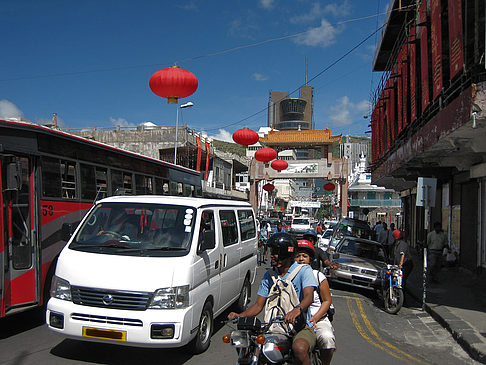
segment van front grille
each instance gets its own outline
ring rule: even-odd
[[[108,324],[122,325],[129,326],[135,326],[142,327],[143,323],[141,320],[137,319],[123,318],[103,316],[89,314],[77,313],[72,313],[70,317],[74,320],[84,321],[97,323]]]
[[[141,311],[146,310],[151,299],[152,293],[146,292],[122,291],[118,291],[103,289],[98,289],[76,286],[72,286],[71,289],[72,299],[75,304],[98,307],[113,309],[132,310],[137,310]]]

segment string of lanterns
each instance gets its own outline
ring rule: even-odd
[[[255,152],[254,158],[258,161],[263,162],[267,165],[271,160],[272,162],[270,167],[279,172],[280,172],[288,168],[288,164],[286,160],[276,159],[278,154],[276,150],[272,148],[268,147],[264,147]],[[235,142],[236,143],[247,147],[256,143],[259,141],[258,133],[250,129],[245,127],[234,132],[232,137]],[[275,186],[270,183],[268,183],[263,186],[264,191],[270,192],[274,190]]]

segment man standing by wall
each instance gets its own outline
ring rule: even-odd
[[[446,233],[442,230],[441,222],[434,222],[434,230],[427,234],[426,249],[427,247],[429,273],[432,283],[439,283],[438,276],[441,269],[442,263],[442,257],[444,248],[446,248],[450,251],[448,243],[448,239]]]
[[[380,242],[384,247],[386,251],[386,258],[387,262],[392,262],[393,260],[392,252],[395,239],[391,230],[389,230],[386,223],[382,223],[382,225],[383,229],[381,231],[378,236],[378,242]]]

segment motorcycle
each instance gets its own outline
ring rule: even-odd
[[[232,320],[225,322],[236,324],[236,328],[229,334],[223,335],[223,342],[230,343],[236,350],[238,354],[237,364],[246,365],[281,364],[293,364],[292,343],[292,337],[288,334],[280,334],[268,332],[270,327],[273,323],[284,323],[284,316],[277,316],[267,323],[261,321],[255,317],[236,317]],[[311,354],[311,365],[321,365],[317,348]]]
[[[398,313],[402,306],[404,301],[404,295],[402,287],[402,270],[396,265],[387,264],[387,266],[383,268],[381,272],[382,284],[382,291],[384,303],[384,308],[387,313],[394,314]]]

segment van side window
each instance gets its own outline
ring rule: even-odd
[[[238,242],[238,236],[236,220],[235,214],[232,210],[230,211],[220,211],[219,215],[220,215],[221,228],[223,239],[223,246],[228,246],[234,244]]]
[[[199,232],[199,243],[201,244],[204,237],[207,239],[212,240],[210,241],[215,242],[215,229],[214,216],[214,212],[210,210],[206,210],[202,212],[201,218],[201,222]],[[210,237],[208,237],[208,234],[210,234]]]
[[[240,226],[240,232],[242,241],[250,239],[255,237],[256,236],[256,232],[254,219],[252,210],[239,210],[238,213],[238,218]]]

